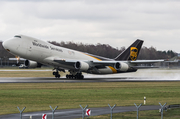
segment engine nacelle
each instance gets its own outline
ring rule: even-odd
[[[129,67],[128,64],[121,62],[117,62],[114,64],[114,68],[117,70],[122,71],[127,71]]]
[[[85,62],[79,61],[77,61],[74,66],[76,70],[77,69],[83,71],[87,71],[89,68],[89,64]]]
[[[39,68],[43,65],[39,63],[34,61],[29,60],[25,60],[25,63],[24,63],[26,67],[31,68]]]

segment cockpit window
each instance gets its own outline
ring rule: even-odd
[[[16,37],[21,38],[21,36],[15,35],[17,36],[13,36]]]

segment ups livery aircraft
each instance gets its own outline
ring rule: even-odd
[[[69,74],[65,76],[68,78],[83,79],[84,77],[81,72],[84,72],[92,74],[111,74],[120,73],[135,72],[138,70],[136,69],[145,68],[153,68],[150,66],[151,67],[143,66],[144,67],[137,65],[140,64],[162,62],[164,61],[162,60],[136,60],[140,51],[143,41],[141,40],[137,40],[130,46],[124,51],[115,58],[111,59],[95,55],[90,54],[61,47],[56,46],[44,41],[38,39],[23,35],[17,35],[12,38],[4,41],[3,43],[3,47],[9,52],[16,56],[18,56],[27,59],[25,62],[25,65],[30,68],[35,68],[40,67],[44,64],[45,65],[53,66],[55,70],[52,74],[57,78],[61,77],[60,76],[59,71],[61,71],[65,72],[65,70],[69,72]]]

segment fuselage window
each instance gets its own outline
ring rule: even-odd
[[[13,36],[16,37],[21,38],[21,36]]]

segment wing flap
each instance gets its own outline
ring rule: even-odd
[[[154,68],[158,68],[160,67],[152,66],[132,66],[132,68],[137,69],[145,69]]]

